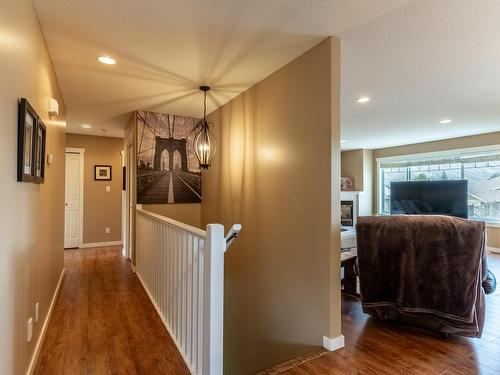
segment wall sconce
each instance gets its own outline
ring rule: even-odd
[[[206,103],[207,93],[210,89],[210,86],[200,86],[199,89],[204,92],[204,112],[203,119],[197,122],[196,126],[198,129],[194,139],[195,153],[198,159],[200,168],[203,169],[207,169],[210,167],[210,163],[215,154],[216,150],[216,140],[215,136],[211,133],[209,128],[210,124],[208,122],[206,118]]]
[[[59,114],[59,106],[57,100],[52,98],[49,98],[49,108],[48,112],[50,116],[54,116]]]

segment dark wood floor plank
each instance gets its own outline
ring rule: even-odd
[[[66,275],[62,285],[34,374],[65,374],[161,374],[175,375],[190,374],[168,333],[136,276],[130,270],[129,264],[121,255],[121,249],[117,247],[65,250]]]
[[[471,375],[475,374],[488,375],[500,375],[500,288],[493,294],[486,297],[486,318],[483,337],[479,339],[456,337],[445,339],[428,331],[405,325],[381,322],[363,313],[359,302],[348,297],[342,297],[342,326],[346,344],[345,348],[338,351],[325,354],[300,365],[277,373],[291,375],[332,374],[418,374]],[[499,277],[500,275],[500,255],[490,253],[488,267]]]

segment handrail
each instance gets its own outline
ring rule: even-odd
[[[234,224],[231,228],[227,235],[225,237],[226,243],[226,247],[225,251],[227,251],[227,250],[233,242],[238,236],[242,228],[241,224]]]
[[[144,209],[138,205],[137,206],[136,211],[141,214],[153,218],[158,221],[164,223],[174,226],[178,228],[186,231],[199,237],[206,238],[206,231],[201,229],[181,222],[150,211]]]

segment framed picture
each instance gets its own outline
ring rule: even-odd
[[[354,181],[353,177],[341,177],[341,191],[354,191]]]
[[[38,118],[38,123],[36,137],[36,144],[35,175],[36,183],[44,183],[45,167],[45,160],[46,138],[46,127],[42,121]]]
[[[18,167],[17,180],[24,182],[36,182],[35,172],[37,129],[38,131],[38,116],[33,108],[25,98],[22,98],[19,104],[18,137]]]
[[[95,165],[94,170],[95,176],[95,180],[112,180],[112,167],[109,165]]]

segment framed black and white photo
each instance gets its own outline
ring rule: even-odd
[[[137,198],[137,203],[146,204],[200,203],[202,195],[200,165],[195,152],[195,136],[199,119],[185,116],[144,111],[137,111],[137,152],[136,156]]]
[[[46,137],[46,127],[42,121],[38,118],[38,123],[36,137],[36,146],[35,171],[36,183],[44,183],[45,171],[45,159]]]
[[[112,167],[109,165],[95,165],[94,170],[95,176],[95,180],[105,180],[110,181],[112,178]]]
[[[36,147],[38,123],[38,117],[33,108],[25,98],[22,98],[19,104],[18,137],[18,167],[17,180],[24,182],[36,182],[35,170],[36,156]]]

